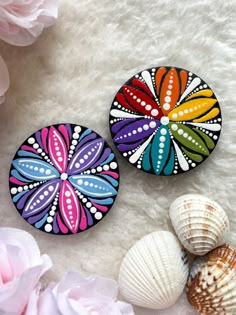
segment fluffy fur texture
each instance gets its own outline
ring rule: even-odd
[[[0,50],[8,65],[11,78],[11,86],[7,96],[7,102],[0,109],[0,199],[1,226],[17,227],[30,232],[36,237],[42,252],[49,254],[54,263],[54,268],[49,273],[45,281],[57,280],[67,269],[79,269],[84,275],[95,274],[116,278],[122,258],[130,247],[139,239],[146,234],[156,230],[172,230],[167,210],[171,202],[177,197],[186,193],[201,193],[219,202],[227,212],[230,218],[232,230],[236,230],[235,196],[236,174],[235,160],[236,148],[236,117],[235,94],[236,60],[236,23],[235,19],[236,9],[235,0],[222,1],[214,0],[177,1],[167,0],[128,0],[111,1],[107,0],[89,0],[71,1],[63,0],[61,4],[60,16],[56,26],[44,32],[36,44],[26,48],[17,48],[1,43]],[[187,174],[169,178],[156,177],[137,170],[126,162],[116,153],[120,163],[121,175],[120,192],[114,207],[104,220],[94,228],[80,235],[65,237],[52,237],[36,230],[19,217],[13,205],[8,190],[8,174],[11,161],[18,147],[28,135],[46,125],[61,122],[79,123],[91,127],[107,139],[111,145],[108,120],[109,109],[114,96],[121,85],[136,72],[155,65],[170,65],[182,67],[192,71],[208,82],[218,97],[223,113],[223,131],[217,147],[210,158],[201,166]],[[183,298],[172,310],[151,312],[136,308],[136,315],[187,315],[194,314],[191,308]],[[230,235],[236,245],[235,236]]]

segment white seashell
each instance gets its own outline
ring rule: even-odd
[[[224,210],[219,204],[204,196],[197,194],[187,194],[176,199],[170,206],[170,217],[175,231],[179,239],[185,248],[190,252],[196,255],[202,256],[218,246],[224,235],[229,229],[229,220]]]
[[[159,232],[154,232],[145,236],[134,245],[127,253],[121,265],[119,276],[119,286],[121,294],[131,303],[143,307],[154,309],[164,309],[173,305],[181,295],[185,287],[189,272],[188,257],[178,240],[172,233],[165,231],[161,231]]]
[[[194,262],[190,274],[187,287],[187,298],[194,308],[203,315],[236,315],[236,249],[226,243],[210,252],[206,256],[198,257]]]

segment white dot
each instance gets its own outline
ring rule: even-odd
[[[56,215],[55,214],[55,211],[52,210],[48,213],[52,216]]]
[[[51,232],[52,230],[52,225],[50,224],[46,224],[45,227],[45,231],[47,232]]]
[[[109,170],[109,165],[104,165],[103,168],[106,172],[107,171]]]
[[[102,213],[98,212],[95,213],[95,218],[98,220],[102,219]]]
[[[160,132],[162,136],[163,135],[166,135],[167,134],[167,130],[163,128],[162,128]]]
[[[86,205],[87,208],[89,208],[93,205],[89,202],[87,202]]]
[[[98,172],[101,172],[102,171],[102,167],[100,166],[98,166],[97,169]]]
[[[97,209],[95,207],[91,207],[90,210],[91,213],[96,213]]]
[[[191,135],[190,137],[189,135],[188,140],[191,141],[192,139]]]
[[[215,134],[213,137],[214,140],[217,140],[218,138]]]
[[[79,137],[80,136],[76,133],[73,134],[73,139],[78,139]]]
[[[145,106],[146,104],[145,100],[144,102],[143,100],[141,103],[142,106]]]
[[[40,195],[39,198],[40,200],[44,200],[44,195]]]
[[[34,144],[35,143],[35,139],[31,137],[31,138],[28,139],[28,143],[30,144]]]
[[[157,109],[153,109],[151,112],[151,113],[153,116],[157,116],[158,114],[158,110]]]
[[[183,111],[181,111],[177,114],[179,114],[179,116],[183,116],[184,112],[183,114]]]
[[[44,173],[45,170],[42,168],[40,168],[39,171],[40,173]]]
[[[151,121],[149,125],[150,127],[151,128],[155,128],[156,126],[156,122],[152,121],[152,123]]]
[[[35,171],[37,172],[39,169],[38,167],[35,167],[34,170]]]
[[[132,131],[133,134],[137,134],[137,131],[135,130]]]
[[[169,95],[173,94],[172,93],[170,90],[167,90],[166,94]]]
[[[65,194],[66,197],[70,197],[71,196],[71,192],[70,191],[66,191]]]
[[[163,116],[160,121],[162,125],[168,125],[169,121],[169,118],[167,116]]]
[[[79,168],[80,166],[79,162],[78,164],[77,162],[75,165],[75,168]]]
[[[152,109],[152,106],[148,104],[148,105],[145,106],[145,109],[149,111],[150,110]]]
[[[173,124],[171,127],[171,128],[173,131],[177,131],[178,129],[178,125],[177,124]]]
[[[111,170],[112,169],[116,169],[117,167],[117,163],[116,162],[112,162],[110,165]]]
[[[54,187],[53,186],[49,186],[48,190],[51,192],[54,191]]]
[[[88,186],[89,184],[88,180],[87,182],[86,180],[84,183],[85,186]]]
[[[49,192],[48,191],[44,191],[44,195],[47,196],[48,196]]]
[[[170,108],[170,104],[166,103],[164,103],[163,108],[165,110],[169,110]]]
[[[66,180],[68,178],[68,174],[66,173],[62,173],[61,175],[61,179],[64,180]]]
[[[140,127],[137,129],[140,134],[142,132],[142,128]]]
[[[76,126],[74,130],[75,130],[76,133],[80,133],[81,131],[81,127],[80,126]]]
[[[47,169],[49,170],[46,170],[45,174],[48,175],[52,174],[51,173],[51,170]]]
[[[40,148],[36,151],[39,153],[42,153],[43,150]]]
[[[84,159],[80,159],[79,163],[80,162],[82,164],[85,162]]]
[[[23,188],[22,187],[18,187],[18,192],[22,192],[23,190]]]
[[[53,218],[52,217],[48,217],[47,220],[48,223],[52,223],[53,222]]]
[[[56,210],[56,206],[52,206],[51,208],[52,210]]]
[[[59,162],[62,162],[63,160],[62,156],[61,158],[60,156],[58,159]]]
[[[17,187],[16,189],[15,187],[11,189],[11,193],[14,194],[18,193],[17,192]]]
[[[165,144],[164,146],[164,143],[160,143],[159,146],[160,148],[164,148]]]
[[[175,113],[173,115],[172,113],[172,118],[175,119],[179,116]]]
[[[164,150],[163,149],[159,149],[159,153],[162,154],[163,154]]]
[[[188,133],[184,133],[183,136],[185,138],[189,137],[188,136]]]
[[[183,129],[179,129],[178,132],[179,135],[182,135],[184,133]]]
[[[34,145],[33,143],[33,148],[38,149],[39,147],[39,146],[36,142]]]
[[[169,103],[171,101],[171,97],[167,96],[164,98],[165,102]]]
[[[86,203],[88,201],[86,200],[88,199],[84,198],[83,197],[82,202]]]
[[[160,142],[165,142],[166,138],[163,136],[160,137]]]
[[[143,127],[143,128],[146,132],[149,128],[149,127],[146,123]]]

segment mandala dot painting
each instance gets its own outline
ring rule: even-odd
[[[196,75],[184,69],[169,67],[157,67],[140,72],[125,83],[118,92],[112,104],[110,112],[110,127],[113,140],[119,151],[131,164],[142,170],[152,174],[168,176],[186,172],[194,168],[203,162],[215,148],[221,132],[221,111],[216,96],[208,85],[200,78]]]
[[[25,220],[36,228],[48,233],[62,235],[79,233],[88,229],[96,224],[105,216],[112,206],[118,193],[119,181],[119,170],[115,156],[108,144],[100,136],[90,129],[78,125],[66,124],[60,124],[44,128],[31,135],[20,147],[15,156],[11,166],[9,182],[10,182],[10,191],[13,202],[18,211]]]

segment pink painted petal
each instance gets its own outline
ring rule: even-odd
[[[81,205],[75,192],[73,187],[72,186],[69,181],[64,181],[61,187],[60,192],[59,198],[60,210],[61,215],[66,225],[72,233],[77,233],[79,227],[79,223],[81,210],[82,205]]]
[[[9,75],[7,67],[2,57],[0,55],[0,104],[2,104],[4,102],[5,98],[5,94],[9,87],[10,83]]]
[[[67,165],[68,159],[68,154],[67,147],[64,140],[59,132],[52,126],[50,127],[49,136],[49,141],[48,139],[49,147],[49,155],[51,160],[59,172],[63,173],[66,172]]]

